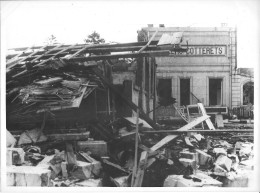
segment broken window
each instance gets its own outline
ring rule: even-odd
[[[171,79],[158,79],[158,94],[159,98],[169,98],[171,97],[172,89],[172,83]]]
[[[185,106],[190,104],[190,79],[188,78],[181,78],[180,81],[180,105],[183,106],[183,105]]]
[[[223,79],[214,78],[210,78],[209,81],[209,105],[222,105],[222,85]]]

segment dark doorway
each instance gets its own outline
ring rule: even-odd
[[[209,79],[209,105],[221,105],[222,103],[222,79]]]
[[[169,79],[158,79],[158,90],[157,88],[159,98],[169,98],[173,95],[171,94],[172,92],[172,83],[171,81],[173,80]]]
[[[184,105],[185,106],[190,104],[190,79],[180,79],[180,105]]]
[[[254,104],[254,84],[253,82],[249,82],[243,85],[243,105],[245,105],[250,104],[248,103]]]

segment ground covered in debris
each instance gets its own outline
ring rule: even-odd
[[[53,134],[45,134],[39,129],[35,129],[23,132],[22,134],[15,137],[7,131],[8,135],[7,146],[7,182],[9,186],[49,186],[108,187],[128,187],[133,186],[132,181],[134,180],[132,174],[135,163],[135,118],[121,118],[109,125],[104,125],[97,122],[92,124],[93,129],[81,128],[81,133]],[[207,133],[193,132],[194,128],[185,133],[179,134],[171,141],[160,146],[157,145],[166,138],[173,135],[148,133],[154,129],[152,129],[147,123],[140,119],[140,130],[138,156],[139,167],[137,168],[138,172],[144,174],[135,176],[142,187],[207,187],[211,186],[222,187],[249,187],[253,169],[253,137],[249,135],[231,133],[233,128],[242,130],[251,129],[247,124],[230,124],[224,129],[230,129],[231,132],[216,132],[213,134]],[[231,130],[230,125],[234,125]],[[105,135],[106,131],[110,135]]]

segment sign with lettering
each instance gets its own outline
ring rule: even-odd
[[[188,49],[187,53],[185,52],[171,52],[172,55],[181,56],[225,56],[227,54],[226,50],[227,50],[225,45],[217,46],[212,45],[214,46],[189,46]]]

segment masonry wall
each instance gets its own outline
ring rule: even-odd
[[[151,27],[149,28],[143,28],[143,30],[147,31],[150,39],[157,29],[158,32],[154,40],[159,40],[163,33],[183,32],[183,36],[184,42],[182,43],[182,47],[186,47],[186,40],[188,41],[189,49],[187,54],[172,53],[171,57],[156,57],[157,69],[157,78],[170,78],[172,81],[172,97],[176,98],[179,105],[180,105],[180,78],[190,78],[190,91],[203,102],[205,106],[209,106],[209,78],[219,78],[223,79],[222,92],[222,102],[220,106],[226,106],[230,108],[237,102],[236,98],[231,97],[236,97],[236,93],[235,89],[232,89],[232,85],[236,84],[234,78],[232,78],[232,72],[234,71],[236,63],[235,38],[235,29],[231,28],[178,28],[174,27],[158,28]],[[197,103],[194,97],[190,96],[191,99],[190,104]]]

